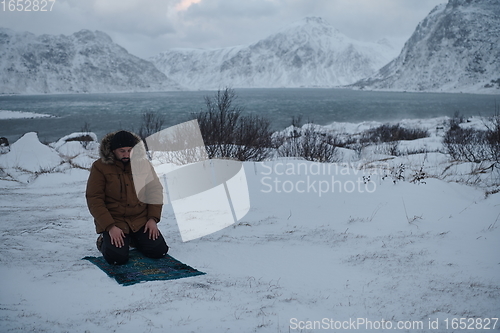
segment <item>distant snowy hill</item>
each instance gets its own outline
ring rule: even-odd
[[[328,87],[349,84],[372,74],[396,56],[398,52],[385,40],[375,43],[356,41],[344,35],[318,17],[308,17],[266,38],[248,46],[241,46],[216,49],[174,49],[168,50],[150,59],[161,71],[174,80],[191,89],[217,89],[222,86],[243,87]]]
[[[361,88],[388,90],[424,91],[500,93],[500,2],[496,0],[451,0],[446,4],[438,6],[419,24],[411,37],[406,43],[400,55],[370,78],[359,81],[354,86]]]
[[[39,36],[26,32],[16,32],[8,29],[0,28],[0,93],[7,94],[69,93],[84,92],[107,92],[172,90],[178,88],[178,84],[168,78],[154,67],[151,63],[130,54],[123,48],[113,42],[109,36],[99,31],[82,30],[69,36],[59,35],[43,35]]]

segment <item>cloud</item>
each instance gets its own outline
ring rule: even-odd
[[[175,36],[169,36],[181,42],[181,46],[202,47],[200,48],[213,47],[224,47],[250,43],[258,40],[267,36],[273,30],[266,30],[264,27],[267,26],[271,29],[276,25],[272,22],[272,17],[279,12],[275,1],[269,0],[250,0],[244,1],[212,0],[203,0],[196,3],[191,3],[189,7],[182,11],[179,11],[169,17],[179,35]],[[189,46],[186,41],[193,42]]]
[[[176,47],[214,48],[254,43],[307,16],[320,16],[349,37],[362,40],[373,41],[386,37],[406,39],[410,36],[419,22],[438,4],[447,0],[243,0],[69,0],[57,0],[51,13],[10,13],[0,12],[0,25],[20,31],[29,31],[34,33],[71,34],[82,29],[99,30],[106,32],[118,43],[134,54],[144,57],[152,56],[165,49]]]
[[[336,27],[353,38],[372,40],[390,36],[399,37],[409,37],[415,29],[417,25],[436,5],[446,0],[422,0],[416,1],[412,0],[408,1],[394,0],[361,0],[341,1],[332,1],[330,20],[331,19]]]
[[[205,0],[195,3],[191,1],[189,7],[169,18],[178,33],[176,40],[186,47],[191,40],[192,46],[201,47],[221,47],[252,43],[264,38],[286,26],[307,16],[320,16],[339,30],[350,37],[362,40],[373,41],[386,37],[399,38],[408,38],[414,30],[418,23],[428,14],[433,7],[447,0],[298,0],[249,0],[245,1],[223,0]]]
[[[271,16],[277,12],[276,2],[271,0],[248,0],[244,1],[212,0],[204,0],[194,5],[190,6],[186,12],[189,16],[204,17],[223,17],[236,19],[243,17],[251,17],[253,18],[263,16]]]
[[[168,1],[148,0],[108,0],[104,1],[100,0],[87,0],[84,2],[91,2],[92,6],[91,10],[94,15],[103,20],[102,25],[116,32],[140,34],[152,37],[168,33],[174,32],[174,28],[167,18],[167,13],[173,10]]]
[[[202,0],[183,0],[175,6],[175,9],[178,11],[182,11],[187,9],[193,4],[198,3]]]

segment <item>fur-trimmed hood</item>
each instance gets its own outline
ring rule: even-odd
[[[116,160],[115,156],[112,150],[111,149],[111,142],[114,135],[120,131],[114,131],[116,132],[109,133],[105,135],[101,141],[99,152],[100,157],[101,161],[105,164],[113,164]],[[131,133],[134,137],[135,136],[138,141],[138,144],[141,144],[142,142],[141,138],[136,134],[129,131],[127,132]]]

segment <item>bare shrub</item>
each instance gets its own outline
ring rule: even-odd
[[[144,111],[141,116],[141,125],[138,132],[139,137],[142,139],[148,158],[151,158],[148,145],[146,141],[146,138],[162,130],[165,120],[164,116],[158,112],[150,111]]]
[[[281,137],[282,144],[277,148],[278,156],[283,157],[299,157],[309,161],[320,162],[336,162],[338,158],[336,153],[336,149],[340,144],[338,139],[335,135],[327,133],[323,133],[316,131],[312,125],[308,125],[299,130],[293,131],[292,135],[285,137]]]
[[[455,111],[454,115],[449,121],[449,128],[452,130],[454,130],[460,127],[459,125],[465,121],[464,117],[457,111]]]
[[[415,148],[405,149],[404,151],[400,151],[400,155],[408,155],[425,154],[430,152],[439,151],[437,150],[430,150],[426,147],[418,147],[420,148]]]
[[[397,156],[401,155],[399,148],[399,141],[392,141],[387,143],[387,151],[389,155],[393,156]]]
[[[489,159],[489,155],[487,151],[486,142],[486,131],[469,128],[464,129],[458,126],[454,128],[450,128],[446,133],[443,139],[443,143],[447,152],[453,159],[478,163],[485,159]]]
[[[195,115],[197,119],[207,151],[209,158],[231,158],[243,161],[251,160],[256,161],[264,160],[269,154],[269,149],[271,145],[271,136],[270,121],[262,117],[254,115],[242,115],[243,108],[235,104],[237,96],[234,90],[230,88],[225,88],[224,90],[220,90],[212,97],[206,95],[205,100],[206,110],[202,111]]]
[[[86,150],[88,147],[90,142],[94,141],[92,137],[89,135],[83,135],[79,138],[75,138],[74,141],[79,141]],[[80,131],[83,133],[89,133],[91,132],[91,128],[90,125],[86,120]],[[70,140],[67,141],[71,141],[71,138]]]
[[[470,128],[463,128],[459,125],[465,122],[464,117],[455,111],[454,117],[449,120],[449,130],[444,134],[443,142],[446,152],[455,160],[479,163],[482,161],[494,161],[498,163],[500,159],[500,114],[497,106],[495,106],[495,114],[484,122],[485,130]]]
[[[165,119],[164,115],[163,115],[158,112],[150,111],[146,111],[142,113],[141,118],[142,121],[138,134],[145,143],[145,138],[146,138],[162,130],[162,128],[165,123]]]
[[[500,163],[500,109],[496,106],[495,114],[491,117],[486,125],[487,129],[486,136],[487,148],[490,156],[492,160],[496,162],[497,164]]]
[[[497,163],[500,161],[500,113],[497,106],[495,106],[495,114],[483,122],[486,130],[470,128],[463,128],[459,125],[465,121],[457,112],[454,117],[450,119],[449,128],[443,139],[443,143],[448,154],[455,160],[473,162],[478,163],[482,161],[493,161]]]
[[[300,114],[296,116],[292,116],[291,123],[291,125],[295,128],[299,128],[303,126],[304,122],[303,123],[303,118],[301,114]]]
[[[86,133],[91,132],[91,128],[89,123],[86,121],[85,121],[80,131],[81,132]]]
[[[81,135],[76,137],[68,138],[66,141],[66,142],[77,141],[81,142],[82,144],[94,141],[94,140],[91,135],[87,134],[83,134]]]
[[[260,161],[266,158],[269,154],[269,149],[271,145],[271,138],[272,132],[270,128],[270,121],[264,118],[255,115],[241,116],[236,135],[235,145],[233,145],[233,156],[240,161]]]
[[[407,128],[403,127],[399,124],[392,125],[388,124],[384,124],[376,128],[372,129],[365,132],[360,139],[361,143],[373,142],[374,143],[387,142],[391,142],[403,140],[413,140],[428,137],[429,135],[428,131],[426,130],[415,128]]]

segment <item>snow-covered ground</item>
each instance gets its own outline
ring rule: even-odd
[[[0,119],[23,119],[27,118],[30,119],[37,118],[54,117],[52,116],[47,114],[43,114],[31,112],[16,111],[4,110],[0,110]]]
[[[84,150],[78,141],[56,142],[42,155],[35,133],[28,134],[12,145],[9,153],[0,155],[1,178],[0,273],[0,332],[315,332],[324,331],[437,332],[490,332],[499,330],[500,304],[500,193],[495,193],[499,182],[498,169],[486,169],[486,165],[450,162],[440,143],[445,118],[407,121],[400,124],[430,129],[431,137],[398,144],[400,151],[416,151],[423,146],[428,152],[395,157],[387,155],[382,146],[370,146],[359,152],[342,149],[342,163],[326,165],[289,159],[244,164],[250,193],[251,211],[237,223],[216,233],[188,242],[182,242],[171,206],[166,205],[159,226],[170,247],[171,256],[208,274],[179,280],[149,282],[123,287],[92,264],[80,259],[88,255],[96,255],[94,226],[86,206],[84,195],[89,165],[96,156],[96,145],[89,145]],[[333,124],[327,128],[354,135],[376,123]],[[467,126],[481,126],[481,121],[473,121]],[[427,175],[419,178],[421,168]]]

